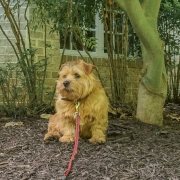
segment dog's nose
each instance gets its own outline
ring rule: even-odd
[[[69,81],[64,81],[63,83],[64,87],[68,87],[70,83]]]

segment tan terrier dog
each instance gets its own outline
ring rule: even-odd
[[[96,143],[103,143],[107,140],[105,135],[108,123],[108,99],[102,86],[99,80],[97,80],[92,72],[95,67],[94,65],[86,63],[82,61],[73,61],[65,63],[61,67],[59,73],[59,78],[57,82],[56,90],[57,100],[55,105],[57,114],[51,116],[49,122],[48,128],[48,132],[43,139],[46,140],[52,136],[58,137],[60,142],[69,142],[74,141],[75,137],[75,126],[76,122],[75,117],[75,103],[78,102],[80,103],[79,109],[80,119],[80,137],[89,138],[89,142]]]

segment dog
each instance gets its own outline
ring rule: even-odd
[[[77,61],[71,61],[66,63],[62,65],[59,71],[59,77],[57,81],[56,90],[56,101],[55,105],[56,113],[49,118],[48,132],[45,135],[44,140],[46,140],[53,136],[58,137],[60,142],[71,142],[75,140],[75,128],[76,124],[75,115],[75,105],[78,101],[80,104],[78,109],[80,116],[80,137],[84,138],[88,138],[90,143],[102,143],[106,142],[106,132],[108,124],[108,99],[104,90],[99,80],[95,76],[92,71],[96,67],[81,60]]]

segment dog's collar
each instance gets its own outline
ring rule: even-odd
[[[62,96],[61,100],[72,102],[73,102],[75,101],[67,98],[63,98]],[[79,99],[75,102],[81,102],[86,99],[89,95],[85,96],[84,98],[80,99]]]
[[[61,98],[61,100],[73,102],[73,100],[66,98]]]

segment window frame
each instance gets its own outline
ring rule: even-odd
[[[108,54],[106,53],[104,53],[104,26],[100,19],[98,14],[96,14],[95,19],[96,17],[95,22],[95,30],[93,30],[95,33],[95,38],[97,38],[97,47],[95,49],[97,50],[94,52],[92,51],[88,51],[91,56],[95,58],[107,58],[108,56]],[[65,49],[64,55],[79,56],[79,54],[77,50],[67,49]],[[82,52],[80,49],[81,54],[86,57],[88,57],[87,53],[83,50]],[[63,49],[60,49],[60,53],[64,52],[63,51]],[[70,46],[72,47],[72,42]]]

